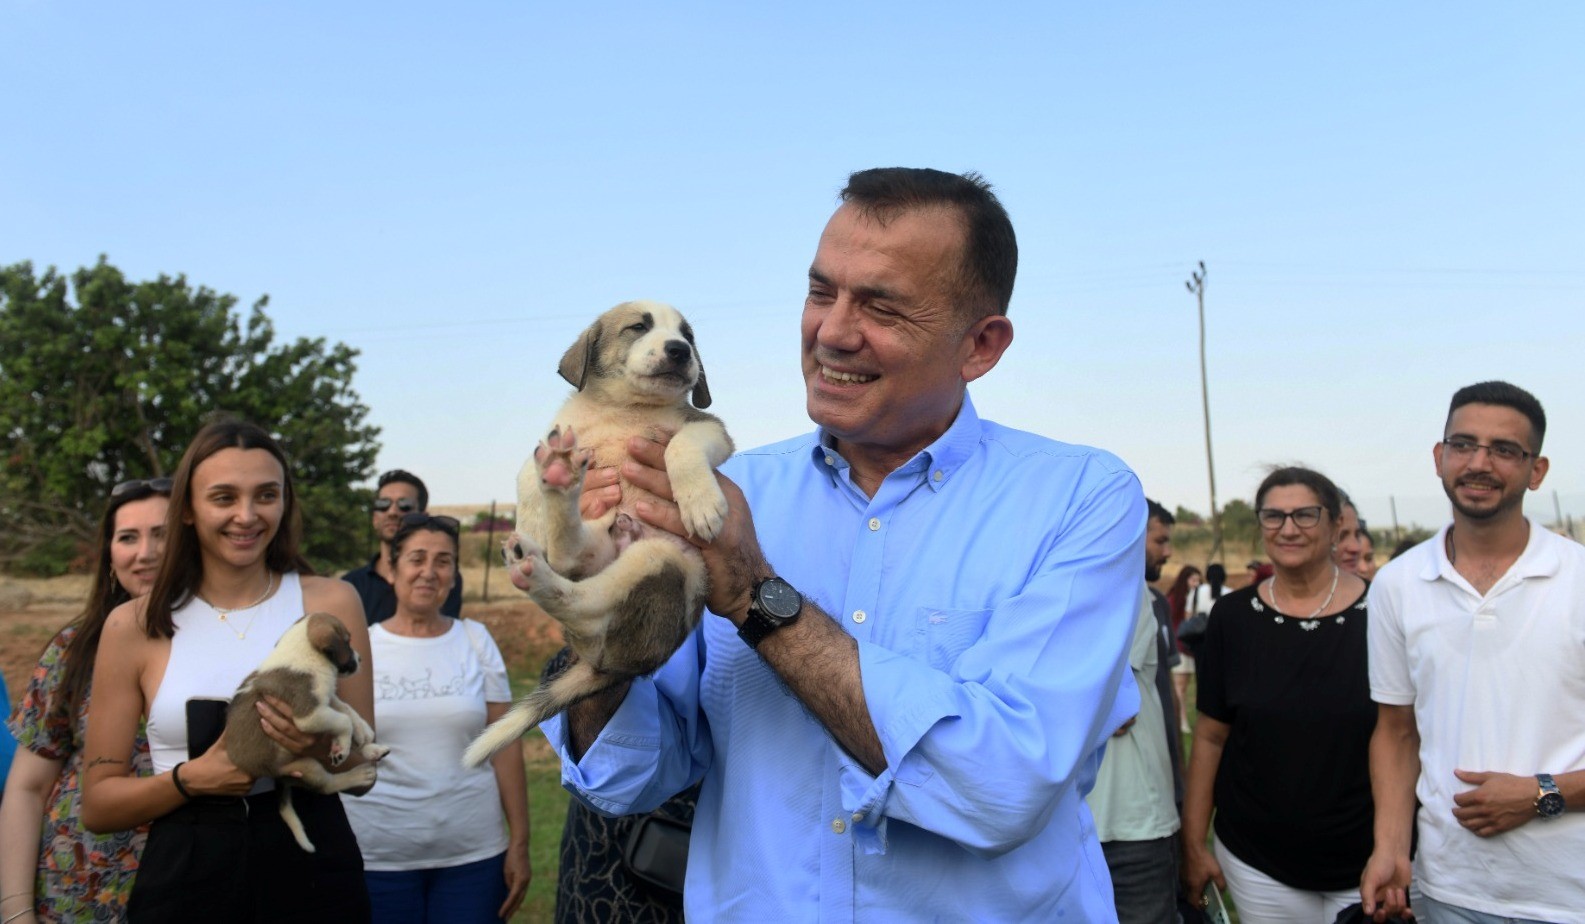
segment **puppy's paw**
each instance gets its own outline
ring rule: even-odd
[[[373,743],[369,743],[362,746],[359,752],[360,756],[366,761],[379,761],[389,754],[391,749],[390,747],[382,744]]]
[[[329,751],[329,761],[332,767],[340,766],[351,755],[351,735],[339,735],[332,739]]]
[[[555,428],[536,448],[534,457],[542,488],[548,492],[570,493],[580,490],[587,470],[593,460],[593,451],[585,449],[579,449],[574,431],[570,426],[564,431]]]
[[[364,763],[351,768],[338,776],[345,776],[344,789],[357,789],[372,786],[377,781],[378,773],[377,764],[371,763]]]
[[[685,528],[691,536],[708,541],[712,540],[721,532],[728,510],[728,502],[711,469],[694,470],[690,469],[672,474],[672,490]]]
[[[508,576],[513,585],[524,592],[532,593],[543,575],[550,571],[542,549],[530,539],[515,533],[506,539],[503,545],[503,555],[507,569]]]

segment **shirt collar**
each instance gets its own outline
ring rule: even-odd
[[[1549,539],[1550,534],[1545,528],[1526,517],[1529,532],[1525,549],[1507,572],[1520,580],[1537,577],[1549,577],[1557,574],[1561,568],[1561,561],[1556,547]],[[1422,580],[1433,581],[1441,577],[1452,579],[1457,572],[1454,565],[1447,556],[1447,535],[1453,526],[1449,524],[1441,529],[1434,538],[1431,556],[1420,573]]]
[[[896,470],[893,474],[922,475],[932,490],[939,491],[952,479],[954,472],[972,457],[982,438],[981,421],[966,388],[961,407],[951,426],[943,434]],[[834,440],[823,427],[816,430],[816,438],[811,448],[811,463],[834,478],[849,468],[849,464],[833,447]]]

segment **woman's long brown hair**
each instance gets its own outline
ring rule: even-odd
[[[200,547],[195,527],[184,520],[191,507],[191,488],[194,471],[204,460],[227,448],[267,450],[279,463],[283,473],[283,515],[275,535],[265,551],[266,566],[274,573],[298,572],[310,575],[313,571],[299,553],[302,525],[289,463],[280,445],[260,426],[235,418],[223,417],[206,424],[189,444],[173,477],[173,486],[166,526],[166,548],[148,600],[144,618],[148,638],[170,638],[174,636],[173,612],[190,600],[202,582],[203,568]]]
[[[75,719],[87,695],[103,626],[110,612],[117,606],[132,598],[114,574],[111,565],[111,553],[117,513],[123,506],[155,496],[169,498],[168,493],[144,484],[108,501],[98,529],[94,559],[96,564],[86,608],[70,625],[76,632],[63,652],[60,664],[62,676],[58,694],[51,705],[50,714],[63,719],[75,738],[77,724]]]

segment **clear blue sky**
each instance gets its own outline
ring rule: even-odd
[[[1447,510],[1429,460],[1451,391],[1481,378],[1504,377],[1533,390],[1549,408],[1552,474],[1532,510],[1552,519],[1552,488],[1576,519],[1585,517],[1585,117],[1585,7],[1574,3],[1082,4],[841,3],[116,4],[0,0],[0,82],[7,102],[0,156],[0,261],[75,268],[103,254],[135,279],[176,272],[249,303],[263,293],[282,336],[326,336],[362,350],[355,386],[383,431],[380,467],[408,467],[428,479],[437,504],[510,501],[515,473],[566,393],[554,362],[591,317],[615,302],[639,296],[674,302],[693,318],[721,415],[743,446],[805,430],[796,330],[809,258],[848,171],[881,164],[981,170],[1011,211],[1022,245],[1013,348],[973,393],[984,416],[1119,453],[1166,504],[1207,509],[1193,301],[1181,284],[1198,259],[1207,261],[1212,408],[1220,498],[1249,497],[1265,463],[1302,460],[1337,478],[1380,526],[1395,495],[1403,522],[1441,523]]]

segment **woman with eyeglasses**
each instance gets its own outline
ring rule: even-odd
[[[508,748],[495,755],[488,766],[464,769],[461,755],[472,740],[510,707],[511,692],[503,659],[486,626],[474,621],[443,616],[440,609],[457,577],[459,543],[457,519],[414,512],[405,515],[389,545],[396,613],[369,629],[374,660],[375,709],[381,741],[393,749],[382,762],[380,785],[347,808],[362,849],[375,922],[470,924],[511,918],[531,881],[528,854],[529,820],[522,749]]]
[[[170,478],[124,481],[113,488],[96,532],[95,565],[86,609],[47,643],[9,726],[20,744],[0,807],[0,919],[20,924],[39,922],[121,922],[146,834],[145,827],[103,836],[85,830],[79,816],[80,785],[93,665],[106,619],[115,607],[150,590],[164,548]],[[146,774],[149,767],[147,742],[138,734],[131,757],[135,772]]]
[[[346,625],[362,664],[370,663],[367,631],[355,591],[342,581],[313,576],[299,554],[301,520],[288,462],[282,449],[261,427],[225,417],[203,427],[185,451],[174,477],[167,521],[167,547],[148,595],[114,608],[106,622],[94,672],[86,745],[82,818],[94,832],[122,831],[153,822],[127,910],[130,921],[353,922],[370,920],[360,853],[338,796],[298,790],[293,804],[318,852],[301,851],[279,814],[273,780],[255,780],[233,765],[220,738],[227,701],[293,623],[309,612],[328,612]],[[328,736],[302,734],[286,716],[284,702],[261,706],[259,718],[267,734],[298,755],[328,756]],[[371,671],[364,669],[340,679],[335,693],[367,719],[373,720]],[[139,724],[145,717],[153,776],[133,775],[131,760]],[[335,769],[345,771],[360,760],[356,755]]]
[[[427,510],[429,495],[424,482],[414,474],[400,469],[394,469],[380,474],[376,488],[377,494],[371,505],[371,524],[380,544],[379,549],[365,565],[347,572],[341,578],[354,586],[361,598],[368,624],[372,625],[390,617],[396,608],[390,560],[391,542],[404,517],[412,513],[421,513]],[[442,613],[454,617],[461,614],[463,591],[461,572],[442,607]]]
[[[1286,467],[1273,470],[1258,488],[1255,505],[1264,545],[1275,571],[1272,576],[1221,598],[1214,606],[1198,661],[1198,710],[1183,807],[1183,881],[1189,896],[1199,899],[1209,880],[1231,892],[1243,924],[1330,924],[1341,910],[1358,901],[1358,882],[1373,845],[1373,806],[1369,776],[1369,741],[1377,718],[1366,671],[1366,582],[1338,567],[1332,555],[1344,508],[1340,491],[1324,476],[1306,468]],[[1215,852],[1206,843],[1215,809]]]

